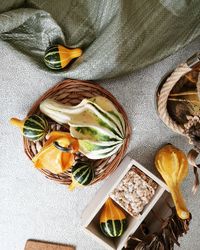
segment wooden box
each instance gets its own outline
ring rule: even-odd
[[[166,184],[140,164],[128,156],[126,156],[121,163],[115,172],[107,179],[88,205],[84,211],[82,215],[82,223],[84,230],[99,242],[103,246],[107,249],[112,249],[119,250],[123,248],[126,243],[129,236],[137,232],[138,228],[145,218],[149,219],[149,212],[155,207],[159,208],[159,204],[162,204],[164,198],[168,193],[168,189]],[[103,235],[99,227],[99,216],[102,208],[105,202],[110,196],[113,191],[118,185],[123,178],[127,173],[134,165],[136,167],[158,184],[158,186],[154,195],[150,201],[145,207],[140,216],[134,217],[127,213],[128,226],[122,235],[118,238],[109,238]],[[154,222],[154,230],[156,226]]]

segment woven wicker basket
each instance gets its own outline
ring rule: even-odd
[[[177,122],[176,120],[171,117],[168,111],[168,99],[170,94],[172,90],[182,77],[183,77],[194,70],[199,67],[200,63],[200,54],[198,53],[197,53],[187,60],[187,62],[178,66],[171,74],[162,81],[158,89],[157,94],[157,101],[156,99],[157,104],[157,108],[159,116],[164,123],[171,129],[175,132],[183,135],[187,137],[187,135],[185,132],[185,124],[183,123]],[[200,77],[198,77],[198,82],[200,81]]]
[[[130,137],[131,131],[127,116],[124,110],[113,95],[103,88],[96,84],[92,84],[91,82],[76,80],[67,79],[59,83],[50,89],[39,98],[34,104],[31,108],[27,115],[28,116],[35,114],[40,114],[39,106],[41,102],[47,98],[52,98],[64,104],[76,105],[81,102],[82,99],[91,97],[99,95],[107,97],[114,104],[118,110],[122,115],[125,121],[126,126],[126,130],[124,143],[117,153],[108,158],[94,161],[95,173],[95,177],[92,184],[104,179],[116,169],[123,157],[126,151]],[[24,149],[27,156],[31,159],[37,154],[44,144],[48,136],[42,141],[36,142],[32,142],[24,138]],[[65,172],[61,174],[54,174],[47,170],[39,169],[47,178],[56,181],[61,184],[70,185],[71,181],[70,170]],[[69,127],[64,127],[60,125],[49,119],[50,127],[50,131],[55,130],[69,131]],[[83,158],[85,157],[79,154],[75,158]]]

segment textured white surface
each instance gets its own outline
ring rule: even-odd
[[[31,63],[29,58],[17,52],[9,45],[0,40],[0,56],[1,60],[0,75],[0,178],[0,250],[23,250],[27,238],[51,241],[75,245],[78,250],[102,250],[104,249],[83,232],[81,228],[80,217],[84,208],[94,195],[100,184],[81,190],[77,190],[71,193],[65,187],[48,180],[32,167],[32,163],[28,159],[23,152],[21,135],[17,129],[9,125],[9,119],[14,116],[24,118],[32,103],[46,90],[62,79],[59,75],[53,75],[38,69],[36,65]],[[186,59],[199,49],[200,37],[184,49],[160,62],[127,76],[113,80],[105,80],[101,84],[117,97],[124,107],[133,126],[133,135],[129,149],[129,154],[149,169],[153,171],[153,158],[156,151],[162,144],[170,142],[186,151],[190,148],[184,138],[173,133],[161,122],[157,116],[154,101],[155,90],[162,77],[178,64]],[[192,170],[183,186],[184,194],[189,208],[193,215],[190,231],[181,241],[181,250],[191,249],[196,250],[200,249],[199,231],[200,223],[199,216],[200,192],[194,197],[191,193],[193,178]]]

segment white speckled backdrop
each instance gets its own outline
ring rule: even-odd
[[[8,121],[11,117],[16,116],[20,118],[24,117],[34,101],[46,90],[62,79],[59,75],[56,76],[38,69],[36,65],[31,63],[29,58],[16,51],[6,43],[0,41],[0,56],[1,60],[0,67],[0,143],[0,250],[23,250],[27,239],[36,239],[63,243],[75,245],[78,250],[103,250],[103,247],[99,245],[82,231],[80,219],[83,209],[92,198],[101,184],[85,189],[75,191],[70,193],[65,186],[60,185],[48,180],[32,167],[32,163],[28,159],[23,152],[22,138],[18,130],[10,125]],[[155,90],[161,78],[178,64],[186,59],[199,49],[200,37],[198,39],[182,50],[160,62],[132,74],[117,79],[101,81],[101,85],[110,91],[123,105],[133,126],[133,134],[129,149],[129,154],[149,169],[153,171],[153,158],[157,148],[168,141],[186,151],[190,149],[184,138],[173,133],[161,122],[157,116],[154,103]],[[191,249],[196,250],[200,249],[199,229],[200,225],[199,215],[200,199],[200,192],[195,197],[191,193],[193,178],[192,170],[183,186],[184,194],[193,217],[189,233],[181,241],[181,250]]]

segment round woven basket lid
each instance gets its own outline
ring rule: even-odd
[[[158,88],[156,95],[156,100],[157,108],[159,116],[164,123],[171,129],[175,132],[187,136],[185,131],[189,120],[193,117],[199,116],[200,114],[199,94],[198,91],[200,83],[200,60],[198,59],[200,55],[199,52],[187,60],[187,62],[179,65],[173,72],[163,79]]]
[[[117,109],[122,115],[124,119],[126,128],[125,132],[125,136],[124,143],[118,151],[117,153],[107,158],[99,160],[94,160],[95,177],[91,184],[93,184],[105,178],[113,172],[117,167],[125,154],[129,142],[131,131],[130,125],[126,114],[123,108],[112,94],[97,84],[94,84],[90,82],[77,80],[67,79],[57,84],[42,95],[33,105],[27,115],[28,116],[35,114],[41,114],[39,107],[41,102],[47,98],[51,98],[64,104],[72,105],[76,105],[80,103],[84,98],[89,98],[100,95],[107,98],[115,105]],[[24,137],[24,149],[27,156],[31,159],[38,153],[48,138],[49,133],[42,141],[34,142],[30,141]],[[67,170],[67,171],[61,174],[54,174],[47,170],[41,169],[37,169],[41,172],[49,179],[56,181],[61,184],[70,185],[72,181],[71,178],[71,170]],[[55,122],[49,118],[47,118],[49,122],[50,126],[50,132],[54,130],[59,130],[69,132],[69,127],[60,125]],[[83,158],[84,160],[84,155],[78,154],[74,159]]]

